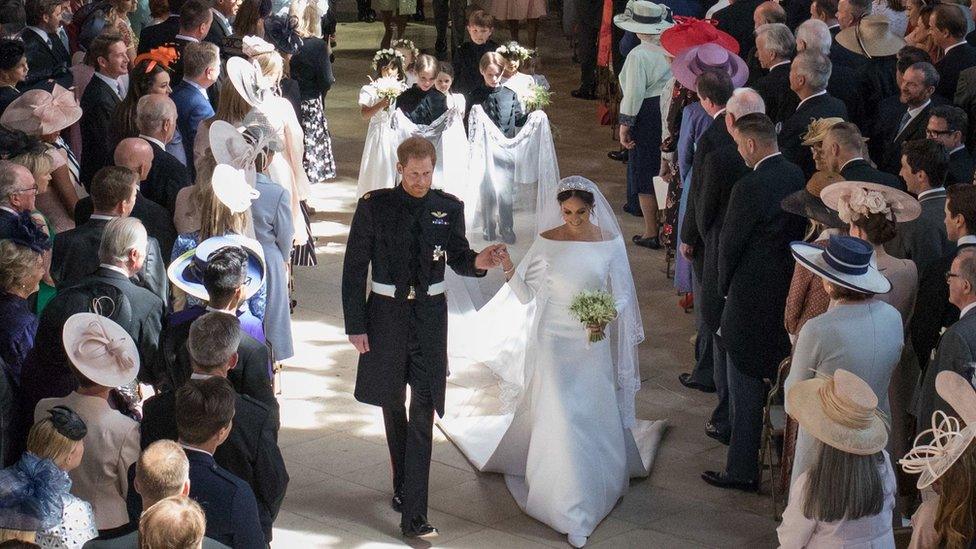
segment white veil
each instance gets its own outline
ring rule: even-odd
[[[645,338],[634,284],[621,232],[612,208],[595,183],[580,176],[571,176],[558,181],[540,182],[536,240],[516,269],[516,276],[523,276],[539,242],[539,234],[564,224],[556,195],[563,190],[576,189],[591,192],[595,201],[591,221],[600,228],[604,240],[613,241],[617,249],[613,261],[617,262],[611,269],[610,289],[618,304],[618,318],[608,326],[607,333],[616,350],[613,357],[617,387],[618,406],[624,426],[633,427],[636,421],[635,396],[640,387],[640,375],[636,348]],[[535,300],[523,305],[506,284],[479,310],[461,314],[453,314],[449,322],[449,342],[450,368],[456,374],[466,375],[468,366],[474,364],[485,366],[500,380],[502,402],[510,408],[516,403],[532,377],[533,358],[532,341],[537,325]],[[458,298],[449,291],[448,301]],[[464,288],[456,288],[454,292],[461,292]]]

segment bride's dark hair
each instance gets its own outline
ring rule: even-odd
[[[590,208],[594,207],[595,203],[594,195],[588,191],[577,189],[568,189],[558,193],[556,198],[560,204],[571,198],[575,197],[580,199]]]

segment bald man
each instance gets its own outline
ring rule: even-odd
[[[137,192],[135,204],[129,216],[139,219],[147,229],[147,233],[158,241],[164,259],[169,259],[177,234],[171,215],[167,209],[142,195],[141,188]],[[125,138],[117,146],[114,153],[114,165],[125,167],[138,174],[140,184],[146,180],[152,168],[154,157],[153,147],[146,140],[139,138]],[[87,222],[93,211],[93,205],[90,197],[85,197],[77,203],[74,214],[75,224],[79,226]]]
[[[4,160],[0,160],[0,239],[9,238],[14,226],[18,224],[21,214],[28,213],[34,209],[37,190],[33,175],[28,169],[18,164]]]
[[[140,133],[138,137],[149,143],[153,151],[152,166],[140,190],[146,197],[167,209],[172,216],[175,212],[176,197],[179,190],[191,184],[190,171],[173,155],[167,151],[167,146],[172,140],[176,132],[177,122],[177,110],[174,102],[167,96],[159,94],[151,94],[141,97],[137,106],[136,124]]]

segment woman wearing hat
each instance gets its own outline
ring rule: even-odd
[[[866,380],[880,401],[879,407],[885,415],[889,415],[888,390],[892,373],[900,359],[904,339],[901,316],[895,308],[873,296],[889,292],[892,284],[877,270],[872,261],[873,245],[863,240],[849,236],[831,236],[824,248],[801,242],[794,242],[791,247],[798,266],[810,270],[820,278],[831,301],[830,308],[823,314],[807,321],[800,331],[794,346],[789,375],[785,382],[786,391],[796,384],[818,375],[829,375],[839,368],[843,368]],[[793,483],[810,466],[815,456],[815,442],[810,433],[806,432],[801,423],[794,456]],[[787,401],[787,413],[791,412]]]
[[[79,387],[65,397],[41,399],[34,410],[34,421],[41,421],[59,406],[66,406],[77,412],[89,429],[98,436],[88,437],[84,454],[77,468],[71,471],[71,479],[74,484],[72,493],[92,504],[98,530],[102,533],[122,527],[130,523],[125,502],[128,490],[127,471],[139,456],[139,423],[113,407],[115,388],[128,385],[134,381],[139,369],[139,355],[133,338],[120,326],[110,319],[91,313],[78,313],[68,318],[63,327],[63,343]]]
[[[633,236],[633,241],[639,245],[655,249],[660,247],[657,216],[659,206],[655,198],[652,178],[659,173],[661,161],[660,145],[662,137],[661,96],[671,75],[669,64],[659,41],[660,34],[673,25],[670,9],[665,6],[642,0],[636,0],[628,4],[627,12],[614,17],[614,24],[621,29],[636,33],[642,43],[629,52],[619,76],[621,92],[619,140],[622,146],[630,150],[627,172],[627,200],[623,210],[635,216],[644,216],[644,233]]]
[[[862,62],[858,67],[857,92],[859,99],[856,111],[851,113],[851,119],[858,124],[873,124],[878,112],[878,106],[884,99],[900,93],[896,80],[896,55],[906,42],[890,30],[890,21],[883,15],[868,15],[841,31],[835,38],[842,51]]]
[[[55,406],[42,415],[29,431],[26,451],[14,465],[0,471],[0,542],[14,539],[35,543],[41,547],[55,547],[78,548],[98,535],[91,506],[85,501],[71,494],[72,481],[68,474],[78,467],[85,452],[84,439],[87,433],[87,427],[83,419],[68,406]]]
[[[912,449],[899,462],[907,474],[920,474],[916,487],[922,491],[922,503],[912,517],[912,536],[908,549],[924,549],[936,547],[959,549],[970,547],[976,536],[976,446],[972,443],[976,435],[976,392],[967,380],[955,372],[945,371],[939,373],[936,382],[936,391],[952,408],[932,413],[932,428],[919,434]]]
[[[878,408],[878,399],[867,382],[843,368],[831,374],[799,382],[788,389],[786,401],[792,415],[812,440],[810,467],[794,480],[781,525],[776,529],[781,548],[836,548],[840,547],[895,548],[891,515],[894,509],[895,478],[889,456],[884,450],[887,440],[887,427],[883,413]]]

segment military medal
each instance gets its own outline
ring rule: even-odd
[[[446,252],[442,249],[441,245],[435,245],[433,253],[433,261],[435,262],[441,259],[446,256]]]

